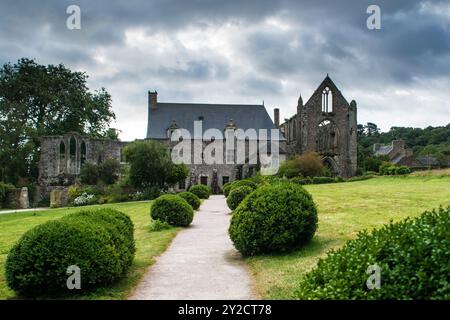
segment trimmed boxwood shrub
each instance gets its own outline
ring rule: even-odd
[[[182,192],[177,194],[179,196],[186,200],[191,206],[194,210],[197,210],[199,207],[201,203],[201,201],[199,197],[198,197],[194,194],[190,192]]]
[[[164,221],[174,226],[188,226],[192,222],[193,218],[193,209],[186,200],[181,197],[177,195],[166,194],[159,197],[152,203],[151,209],[150,213],[153,220],[159,220]]]
[[[237,208],[238,206],[247,195],[254,191],[254,189],[248,186],[239,186],[241,187],[233,188],[231,191],[227,199],[227,203],[230,209],[233,210]]]
[[[306,275],[296,291],[296,297],[302,299],[411,299],[415,300],[430,299],[450,299],[450,286],[448,280],[450,273],[450,207],[426,212],[414,219],[408,219],[395,223],[391,223],[371,232],[364,231],[359,233],[356,239],[348,242],[340,249],[336,251],[331,251],[325,259],[321,259],[315,269]],[[368,289],[366,283],[370,275],[366,271],[370,265],[376,265],[381,268],[380,281],[380,289]]]
[[[190,187],[188,191],[196,195],[198,198],[203,199],[208,199],[212,191],[210,187],[202,184],[198,184]]]
[[[236,188],[243,186],[247,186],[252,188],[253,190],[257,189],[258,185],[254,182],[250,180],[245,179],[243,180],[239,180],[233,181],[228,189],[226,195],[224,191],[224,193],[227,198],[228,196],[233,189]]]
[[[411,171],[409,167],[405,166],[399,166],[401,167],[397,167],[395,171],[395,174],[398,175],[408,174],[412,172]]]
[[[37,226],[25,233],[22,237],[13,247],[8,254],[5,267],[6,279],[8,286],[22,296],[33,297],[44,297],[68,295],[82,292],[112,283],[124,275],[132,262],[135,251],[133,232],[134,227],[129,217],[118,211],[111,209],[103,209],[94,211],[84,211],[72,214],[57,220],[47,222]],[[72,265],[79,266],[81,273],[81,290],[68,290],[66,282],[68,277],[67,268]]]
[[[233,183],[234,182],[227,182],[227,183],[223,185],[223,195],[224,193],[225,197],[228,197],[228,195],[231,189],[231,187]]]
[[[248,256],[262,253],[283,252],[305,245],[311,240],[317,228],[318,217],[316,207],[310,194],[301,186],[297,184],[285,182],[261,187],[256,190],[246,197],[233,213],[229,229],[229,235],[235,246],[242,254]]]

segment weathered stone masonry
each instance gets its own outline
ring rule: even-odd
[[[86,162],[97,164],[107,159],[113,159],[122,160],[122,150],[128,142],[118,141],[106,139],[95,139],[86,137],[74,132],[58,136],[42,136],[41,140],[38,183],[40,187],[40,196],[48,196],[51,190],[58,186],[69,186],[77,182],[81,167]]]
[[[287,144],[290,149],[291,153],[300,154],[307,152],[318,152],[322,157],[324,162],[334,174],[346,177],[355,176],[357,168],[357,106],[354,100],[348,103],[340,91],[327,74],[327,76],[304,105],[301,95],[298,101],[297,108],[297,113],[280,126],[287,140]]]

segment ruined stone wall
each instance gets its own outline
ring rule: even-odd
[[[11,190],[8,194],[6,202],[6,206],[7,208],[18,209],[25,209],[29,208],[29,201],[28,188],[26,187],[21,187],[23,188],[18,188]]]
[[[120,161],[122,150],[128,142],[119,141],[104,139],[94,139],[83,136],[77,133],[66,133],[68,134],[57,136],[45,136],[41,137],[41,147],[40,154],[38,183],[46,195],[49,186],[66,186],[74,184],[77,180],[80,173],[81,166],[86,162],[97,164],[108,159],[116,159]]]
[[[327,76],[304,106],[301,98],[299,99],[297,109],[297,115],[288,120],[283,126],[288,133],[288,143],[290,148],[293,149],[295,154],[301,154],[307,152],[319,152],[326,163],[336,174],[346,177],[355,176],[357,168],[357,108],[355,100],[349,104],[329,77]],[[328,112],[322,111],[323,92],[326,87],[331,91],[332,99]],[[323,129],[320,128],[325,124],[330,127],[328,130],[331,134],[327,141],[331,147],[324,151],[321,144]]]

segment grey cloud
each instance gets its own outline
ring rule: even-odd
[[[114,105],[118,112],[129,115],[122,105],[132,105],[134,110],[144,103],[147,89],[158,89],[166,101],[186,101],[215,97],[213,102],[228,101],[257,101],[267,99],[292,113],[300,91],[306,97],[327,73],[345,90],[363,95],[362,116],[365,110],[374,110],[376,119],[391,106],[378,107],[380,97],[373,98],[373,93],[382,95],[385,89],[395,87],[414,90],[418,84],[417,80],[442,84],[450,81],[450,16],[438,15],[422,10],[424,4],[448,5],[448,1],[428,1],[415,0],[377,1],[382,13],[382,30],[373,31],[366,29],[367,7],[374,1],[366,0],[318,1],[314,0],[246,1],[239,0],[219,1],[202,0],[192,1],[177,0],[127,1],[52,0],[41,1],[5,0],[0,3],[0,63],[13,62],[22,57],[36,58],[39,63],[64,63],[72,68],[85,70],[90,76],[90,83],[96,87],[105,86],[121,105]],[[233,22],[240,28],[228,44],[233,54],[229,56],[213,49],[189,49],[176,39],[177,31],[200,30],[221,26]],[[159,53],[151,48],[145,53],[126,46],[125,31],[134,28],[141,28],[149,35],[160,34],[174,42],[173,52]],[[72,31],[66,28],[66,7],[71,4],[78,4],[82,10],[82,30]],[[290,27],[284,30],[263,26],[266,18],[276,17]],[[96,59],[98,52],[107,55],[105,66]],[[419,113],[421,102],[417,100],[416,107],[403,106]],[[427,94],[431,97],[439,94],[430,87]],[[449,106],[445,99],[441,104]]]

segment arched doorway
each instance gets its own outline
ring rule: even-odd
[[[339,176],[340,174],[336,161],[333,158],[329,157],[324,157],[322,160],[324,165],[330,172],[332,176]]]

